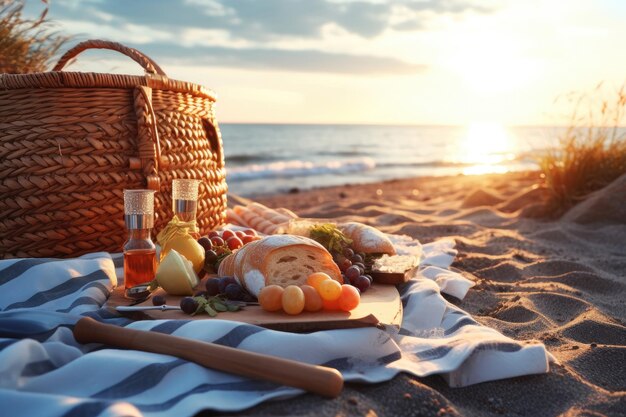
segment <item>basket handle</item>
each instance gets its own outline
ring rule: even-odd
[[[137,124],[138,154],[146,181],[147,188],[160,192],[159,164],[161,159],[160,141],[157,126],[156,116],[153,109],[152,102],[152,88],[145,86],[136,86],[134,90],[134,106],[137,119]]]
[[[52,71],[61,71],[67,63],[70,60],[82,52],[88,49],[107,49],[117,51],[129,57],[139,64],[145,69],[147,73],[160,75],[165,77],[166,75],[162,69],[150,58],[136,49],[127,47],[119,43],[101,40],[88,40],[78,44],[66,52],[59,60]]]

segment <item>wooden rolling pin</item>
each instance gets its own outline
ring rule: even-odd
[[[338,396],[343,388],[343,377],[336,369],[302,363],[295,361],[214,344],[155,332],[135,330],[101,323],[91,318],[81,318],[75,326],[72,334],[79,343],[101,343],[110,346],[176,356],[196,363],[206,367],[255,379],[266,380],[280,384],[299,388],[331,398]]]

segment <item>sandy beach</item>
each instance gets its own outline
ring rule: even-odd
[[[463,301],[447,298],[481,322],[517,340],[541,340],[556,360],[548,374],[523,377],[479,384],[464,388],[450,388],[439,376],[417,379],[403,374],[389,382],[376,385],[348,384],[339,398],[330,401],[308,394],[289,400],[266,403],[237,414],[243,416],[293,415],[300,416],[585,416],[626,416],[626,257],[626,215],[622,206],[626,198],[626,176],[620,179],[559,219],[547,220],[542,216],[545,191],[536,185],[540,181],[538,172],[495,175],[408,179],[374,184],[336,187],[254,198],[271,207],[288,207],[302,217],[350,219],[370,224],[388,233],[406,234],[426,243],[442,237],[454,237],[459,252],[453,267],[476,284]]]
[[[399,416],[626,417],[626,55],[624,51],[626,0],[517,1],[267,0],[106,1],[0,0],[0,416],[245,416],[354,417]],[[359,299],[355,289],[321,281],[319,271],[342,276],[325,251],[296,237],[275,237],[225,258],[257,237],[229,238],[220,228],[240,225],[266,235],[293,229],[292,215],[272,216],[257,206],[225,225],[227,208],[251,201],[292,211],[300,217],[364,223],[392,236],[385,251],[368,227],[350,241],[326,224],[306,231],[324,238],[347,281],[366,292],[365,266],[348,267],[384,252],[408,257],[381,260],[372,271],[414,280],[399,289],[382,286]],[[176,352],[155,332],[337,368],[346,382],[341,395],[332,399],[309,393],[278,401],[312,387],[271,378],[272,371],[313,381],[311,368],[270,365],[254,356],[235,364],[224,350],[210,356],[206,345]],[[329,327],[369,320],[370,327],[300,335],[267,331],[254,308],[301,315],[297,330],[315,325],[313,303],[323,296],[326,309],[343,308],[319,320]],[[248,300],[245,289],[257,295],[267,283],[300,284],[307,278],[317,289],[270,289],[258,304],[226,302]],[[81,338],[85,316],[113,326],[111,339]],[[118,314],[139,309],[112,309],[118,301],[152,303],[149,310],[181,317]],[[152,347],[119,343],[139,338],[119,329],[146,331]],[[205,370],[184,354],[199,351],[214,361]],[[253,320],[228,318],[241,307]],[[556,211],[553,201],[579,203]],[[177,180],[195,180],[179,194]],[[195,241],[213,232],[222,233],[219,239]],[[512,374],[524,376],[466,385]],[[186,320],[197,313],[217,320]],[[340,390],[338,374],[334,382],[319,384]],[[379,319],[381,309],[398,321]],[[556,191],[552,201],[543,179]],[[214,271],[225,280],[209,281]],[[206,300],[198,297],[209,282]],[[618,176],[611,184],[580,199]]]

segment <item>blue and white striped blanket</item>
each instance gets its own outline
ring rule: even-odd
[[[419,376],[441,374],[451,386],[463,386],[485,381],[548,371],[549,355],[542,344],[515,341],[479,324],[469,315],[443,298],[441,291],[462,299],[473,283],[448,269],[456,253],[452,240],[441,240],[424,246],[424,261],[415,278],[401,288],[404,316],[401,328],[367,328],[324,331],[307,334],[294,334],[274,331],[242,323],[220,320],[183,321],[179,320],[131,321],[101,308],[117,281],[116,266],[119,255],[96,253],[69,260],[47,259],[0,260],[0,414],[9,416],[191,416],[204,409],[227,411],[241,410],[270,399],[291,397],[303,392],[297,389],[244,378],[208,369],[174,357],[143,352],[105,348],[100,345],[79,345],[72,336],[73,324],[85,315],[107,323],[149,331],[166,333],[333,367],[339,370],[347,381],[372,383],[390,380],[400,371]]]

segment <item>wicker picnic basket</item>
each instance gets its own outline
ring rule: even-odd
[[[155,190],[155,234],[172,218],[171,181],[176,178],[201,179],[197,220],[202,235],[224,222],[226,207],[226,187],[222,141],[213,109],[215,94],[199,85],[168,79],[160,67],[139,51],[113,42],[91,40],[79,44],[65,54],[51,72],[27,74],[0,74],[0,258],[21,257],[71,257],[95,251],[120,251],[127,234],[123,218],[123,189],[147,188]],[[130,57],[145,69],[145,76],[68,72],[61,71],[66,63],[84,50],[93,48],[114,50]]]

